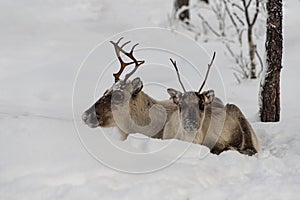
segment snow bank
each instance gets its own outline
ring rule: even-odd
[[[0,199],[166,199],[297,199],[300,182],[300,129],[298,125],[300,118],[298,100],[300,96],[297,87],[298,76],[297,57],[299,26],[295,26],[298,19],[299,1],[285,3],[285,53],[282,76],[282,119],[281,123],[265,124],[257,121],[259,81],[248,81],[237,86],[230,70],[231,63],[222,52],[221,44],[203,44],[208,53],[218,49],[216,63],[222,77],[225,89],[217,88],[224,101],[237,104],[249,119],[261,142],[262,152],[252,157],[245,156],[233,151],[225,152],[218,156],[209,153],[206,147],[175,140],[160,140],[147,138],[139,134],[132,135],[124,142],[118,141],[116,129],[90,129],[75,118],[75,122],[80,128],[83,142],[88,142],[89,154],[80,141],[76,131],[72,115],[72,89],[76,74],[80,64],[88,53],[96,44],[121,31],[142,26],[158,26],[163,27],[167,25],[167,13],[171,11],[172,1],[135,1],[131,0],[121,1],[79,0],[65,1],[43,1],[31,0],[26,2],[2,1],[0,5],[1,42],[0,69],[0,147]],[[101,86],[88,97],[84,95],[79,103],[85,109],[102,93],[104,88],[110,85],[111,78],[107,78],[107,85]],[[156,76],[168,86],[179,87],[172,77],[171,71],[164,69],[165,76]],[[161,166],[162,163],[167,165],[149,173],[133,174],[134,170],[147,171],[151,165]],[[192,54],[178,36],[178,42],[172,46]],[[154,88],[145,86],[147,92],[153,91],[156,98],[167,98],[167,94],[163,95]],[[130,152],[129,156],[123,156],[111,147],[117,147]],[[142,77],[145,83],[150,82],[152,77],[150,70]],[[190,82],[191,88],[200,80],[196,76],[185,81]],[[152,55],[155,62],[168,64],[160,56]],[[219,86],[211,79],[207,86],[215,88]],[[124,166],[132,170],[127,173],[121,172]],[[201,64],[204,72],[207,61],[203,60]],[[147,159],[133,155],[150,155]],[[194,71],[182,70],[187,76]],[[149,36],[149,44],[142,43],[146,46],[154,42]],[[90,60],[95,65],[99,65],[98,60]],[[112,48],[106,56],[113,56]],[[97,160],[102,155],[106,156],[101,160]],[[202,59],[210,59],[206,54]],[[200,53],[195,56],[201,58]],[[113,165],[117,170],[111,169]]]

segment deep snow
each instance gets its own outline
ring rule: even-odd
[[[169,98],[167,93],[162,94],[166,87],[179,88],[175,75],[168,60],[171,52],[147,50],[147,47],[163,47],[182,55],[196,65],[202,65],[199,70],[203,73],[213,51],[217,51],[216,66],[206,87],[215,89],[223,101],[237,104],[242,110],[251,123],[261,142],[262,150],[257,156],[249,157],[232,151],[224,152],[219,156],[208,154],[207,148],[175,140],[164,141],[147,138],[139,134],[132,135],[124,142],[118,141],[118,132],[114,129],[90,129],[80,121],[81,112],[92,104],[112,83],[111,72],[115,71],[114,66],[104,73],[104,78],[97,82],[105,64],[115,58],[113,50],[108,42],[92,53],[85,63],[81,64],[92,49],[101,42],[110,39],[114,35],[129,29],[145,27],[169,27],[168,15],[171,11],[172,1],[94,0],[72,0],[50,1],[29,0],[24,2],[0,1],[0,22],[1,28],[0,83],[0,199],[7,199],[246,199],[296,199],[300,185],[300,129],[298,125],[300,118],[299,91],[297,87],[299,70],[297,66],[300,28],[297,24],[299,17],[299,1],[284,2],[284,58],[282,76],[282,120],[278,123],[261,123],[257,121],[259,81],[246,81],[238,86],[230,69],[232,62],[224,55],[221,45],[215,42],[202,44],[203,50],[179,34],[170,31],[160,35],[157,29],[150,35],[141,35],[145,29],[132,33],[125,34],[128,38],[140,43],[140,51],[136,54],[150,62],[147,69],[142,69],[137,72],[144,82],[146,91],[159,99]],[[189,68],[185,71],[182,66],[181,70],[189,89],[196,89],[201,75]],[[74,110],[75,119],[73,119],[72,94],[75,83]],[[92,155],[87,152],[78,137],[77,131]],[[154,171],[140,174],[125,173],[119,171],[139,172]],[[134,153],[122,154],[116,147]],[[88,71],[77,74],[80,66]],[[102,158],[103,164],[94,158]],[[107,164],[119,170],[110,169]],[[162,83],[157,86],[154,82]],[[180,62],[185,63],[184,58]]]

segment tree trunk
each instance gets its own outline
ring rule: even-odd
[[[255,58],[255,46],[253,42],[252,33],[252,29],[253,29],[251,25],[249,28],[248,26],[248,32],[247,30],[248,36],[248,44],[249,48],[250,64],[250,79],[254,79],[258,78],[256,76],[256,65],[254,60]]]
[[[282,50],[283,46],[282,27],[282,0],[268,0],[267,5],[267,9],[268,15],[267,22],[266,45],[265,43],[266,51],[266,62],[267,66],[266,73],[261,85],[261,92],[260,96],[261,100],[260,111],[260,117],[262,122],[275,122],[280,120],[280,73],[282,66]]]
[[[186,6],[187,8],[189,5],[189,0],[175,0],[175,3],[174,3],[176,14],[182,7]],[[190,16],[189,9],[187,9],[183,10],[180,14],[179,12],[179,19],[184,22],[188,24],[188,22],[190,18]]]

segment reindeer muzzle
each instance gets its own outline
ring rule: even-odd
[[[87,111],[83,113],[82,118],[82,119],[86,125],[87,124],[90,128],[95,128],[99,126],[99,124],[96,114],[96,112],[91,112]]]

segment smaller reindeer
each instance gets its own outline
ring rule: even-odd
[[[259,144],[256,136],[251,126],[238,107],[232,104],[228,104],[224,106],[221,100],[215,97],[213,89],[200,93],[206,81],[215,56],[215,52],[209,66],[204,80],[200,88],[197,92],[193,91],[186,91],[180,79],[180,77],[176,62],[171,59],[171,61],[177,73],[178,79],[185,93],[172,89],[168,89],[169,94],[178,108],[171,116],[165,127],[163,138],[166,139],[175,138],[199,144],[202,144],[210,148],[212,153],[217,154],[227,150],[236,150],[243,154],[252,155],[259,151]]]
[[[83,113],[82,118],[87,125],[92,128],[101,127],[105,128],[110,127],[117,127],[122,136],[121,140],[125,140],[130,133],[141,133],[153,138],[162,138],[163,129],[168,117],[177,107],[173,104],[172,100],[158,101],[152,98],[142,91],[143,84],[139,77],[131,81],[129,79],[134,73],[145,61],[138,61],[133,54],[135,47],[139,44],[135,44],[129,52],[127,52],[123,49],[130,41],[124,43],[123,45],[119,46],[120,41],[124,38],[121,38],[116,42],[111,41],[115,49],[115,52],[121,65],[120,69],[117,73],[113,74],[115,81],[111,88],[107,90],[101,98],[86,111]],[[126,67],[133,64],[135,68],[127,74],[125,76],[124,80],[120,80],[120,76]],[[121,56],[121,53],[133,61],[130,62],[124,62]]]

